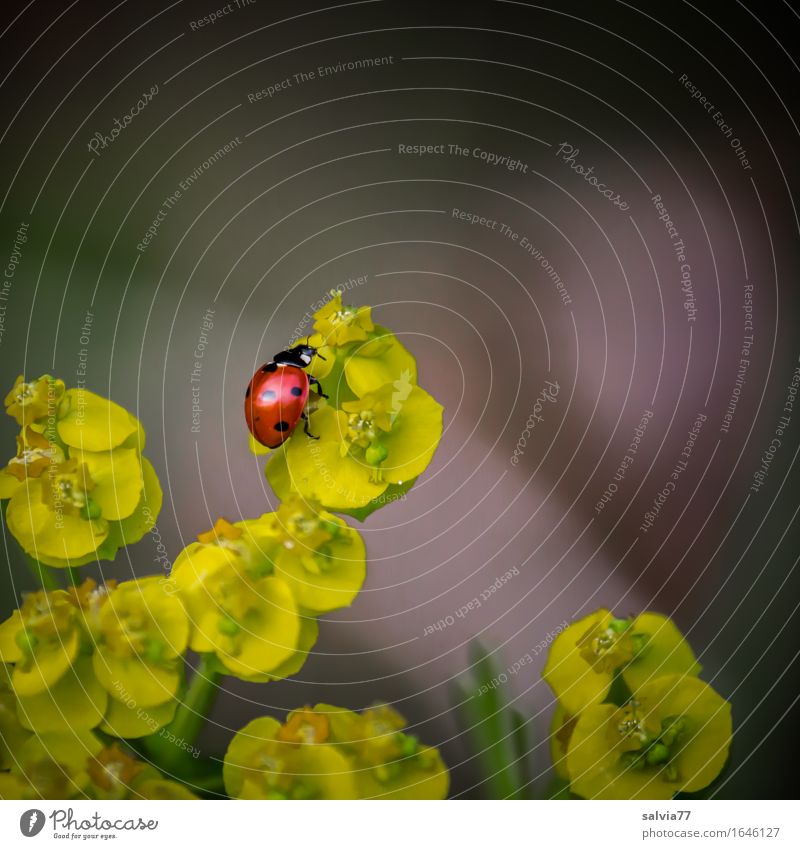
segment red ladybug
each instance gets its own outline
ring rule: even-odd
[[[304,371],[311,363],[315,355],[323,359],[314,347],[301,344],[275,354],[273,360],[257,370],[246,389],[244,410],[247,425],[254,438],[261,444],[271,449],[277,448],[290,436],[301,419],[304,421],[304,432],[310,437],[316,439],[308,430],[308,419],[305,410],[311,385],[315,387],[320,397],[327,398],[318,380]]]

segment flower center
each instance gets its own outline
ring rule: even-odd
[[[127,788],[134,777],[144,769],[144,764],[129,755],[120,749],[119,745],[115,743],[103,750],[94,758],[90,760],[87,772],[95,785],[107,791],[111,791],[114,787],[122,785]]]
[[[374,414],[371,410],[361,410],[351,413],[348,417],[348,432],[347,437],[348,441],[363,448],[367,448],[377,437],[377,431]]]
[[[599,622],[592,625],[576,644],[580,651],[581,657],[599,673],[612,673],[621,666],[631,661],[635,657],[637,643],[630,631],[632,620],[611,618],[604,628]]]
[[[348,325],[357,316],[358,312],[357,308],[350,306],[342,306],[339,310],[333,313],[329,318],[330,322],[334,325]]]
[[[323,743],[328,739],[330,730],[328,718],[322,714],[316,713],[308,707],[292,712],[287,721],[277,732],[276,738],[284,742],[295,744],[307,744]]]
[[[51,467],[46,477],[41,477],[42,493],[42,500],[55,514],[64,514],[81,517],[86,520],[100,519],[101,513],[99,505],[90,497],[89,493],[95,485],[85,464],[78,464],[74,458],[63,463]]]
[[[616,725],[611,732],[611,736],[616,738],[616,743],[622,750],[619,759],[619,767],[636,771],[651,767],[659,769],[663,781],[676,782],[680,778],[676,757],[686,737],[687,725],[686,718],[681,716],[669,716],[660,721],[660,725],[650,729],[646,727],[644,720],[637,712],[639,706],[634,699],[621,710],[615,720]]]

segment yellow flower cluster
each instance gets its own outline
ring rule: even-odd
[[[0,625],[0,661],[8,666],[7,711],[13,707],[18,725],[39,735],[98,730],[117,737],[134,738],[150,735],[173,718],[183,675],[183,655],[188,644],[189,622],[181,600],[167,592],[163,578],[151,577],[99,587],[90,579],[70,590],[39,591],[28,594],[19,609]]]
[[[156,800],[197,798],[190,790],[177,782],[164,778],[157,769],[131,756],[116,743],[105,746],[94,733],[83,730],[71,732],[50,732],[28,736],[15,747],[14,756],[7,771],[0,771],[0,799],[89,799],[104,800],[141,799]]]
[[[256,519],[230,523],[221,518],[212,530],[199,535],[198,540],[183,550],[173,566],[171,578],[186,606],[193,625],[189,643],[192,650],[216,655],[222,671],[245,680],[266,681],[285,677],[299,671],[318,635],[316,616],[349,605],[358,593],[365,578],[365,547],[360,535],[339,518],[294,495],[273,512]]]
[[[293,437],[272,455],[266,472],[282,502],[276,512],[232,523],[222,519],[179,554],[168,577],[153,576],[100,586],[90,579],[64,590],[44,567],[77,567],[98,559],[113,559],[120,547],[137,541],[154,525],[163,497],[154,469],[142,455],[145,438],[140,422],[123,408],[82,388],[72,390],[48,374],[30,382],[19,376],[4,405],[20,427],[17,452],[0,471],[0,493],[8,527],[29,557],[38,562],[45,589],[28,594],[0,628],[0,798],[195,798],[188,788],[133,757],[132,751],[146,750],[161,766],[189,781],[214,765],[188,764],[178,744],[194,742],[223,674],[258,683],[294,675],[303,665],[318,636],[317,616],[351,605],[365,580],[366,554],[362,537],[326,507],[362,517],[410,487],[429,463],[442,434],[442,407],[416,384],[416,363],[394,335],[372,323],[370,307],[346,308],[337,294],[315,315],[315,334],[309,341],[327,358],[320,373],[330,385],[331,400],[312,409],[310,424],[320,438]],[[445,798],[450,779],[438,753],[404,732],[405,720],[385,705],[358,714],[324,704],[292,713],[285,724],[263,717],[239,731],[229,748],[223,777],[229,795],[243,798]],[[202,655],[194,679],[184,688],[185,654],[190,649]],[[221,776],[205,775],[208,788]]]
[[[253,720],[235,735],[225,755],[223,774],[227,793],[234,799],[445,799],[450,778],[437,749],[421,745],[416,737],[402,732],[407,723],[395,710],[383,704],[359,713],[326,704],[318,704],[312,708],[308,706],[290,713],[284,725],[269,716]]]
[[[307,344],[317,348],[321,356],[315,358],[309,371],[322,381],[330,398],[327,402],[315,399],[309,426],[317,441],[297,433],[270,456],[265,472],[275,492],[283,499],[294,491],[325,506],[360,518],[406,491],[429,464],[442,435],[442,407],[418,385],[415,359],[392,333],[372,322],[370,306],[354,307],[342,305],[341,293],[331,293],[331,300],[315,314],[314,332]]]
[[[46,374],[29,383],[21,375],[5,399],[6,410],[20,426],[16,454],[0,472],[0,500],[7,500],[7,526],[26,553],[40,562],[55,567],[74,567],[99,559],[113,559],[119,547],[138,541],[152,525],[161,507],[162,495],[157,477],[149,461],[141,455],[146,437],[138,420],[119,406],[85,389],[65,389],[64,383]]]
[[[701,670],[687,641],[669,618],[649,611],[633,618],[619,618],[602,608],[568,627],[554,640],[543,674],[558,700],[551,731],[551,751],[557,775],[568,783],[572,793],[583,798],[616,799],[668,799],[680,792],[696,792],[708,786],[718,776],[727,761],[732,735],[731,705],[697,676]]]

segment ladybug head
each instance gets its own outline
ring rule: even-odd
[[[273,362],[291,364],[303,368],[309,367],[314,357],[317,356],[321,359],[325,359],[317,350],[315,347],[304,344],[299,344],[290,348],[275,355]]]
[[[321,359],[324,359],[318,352],[316,348],[305,344],[299,344],[290,349],[292,353],[296,355],[306,366],[310,365],[314,357],[319,355]]]

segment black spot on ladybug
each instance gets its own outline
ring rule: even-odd
[[[246,398],[248,398],[250,395],[251,391],[251,387],[249,384],[246,390],[245,397]]]
[[[288,422],[282,420],[274,425],[274,429],[280,432],[284,432],[288,430],[290,426]]]
[[[299,387],[295,386],[291,388],[291,394],[294,396],[298,396],[302,395],[302,389]]]
[[[273,372],[277,370],[277,366],[274,362],[270,362],[262,367],[262,372],[269,373]]]

